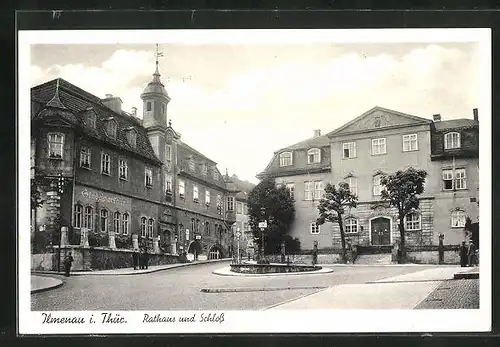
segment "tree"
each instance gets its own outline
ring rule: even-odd
[[[263,246],[262,242],[261,231],[257,224],[262,221],[267,221],[267,227],[265,231],[267,241],[265,252],[277,253],[280,249],[281,242],[286,241],[285,236],[289,231],[295,216],[294,198],[285,186],[276,186],[275,180],[271,178],[266,178],[251,190],[248,197],[249,224],[259,249]]]
[[[316,222],[319,225],[323,225],[326,221],[334,223],[338,223],[340,231],[342,251],[342,258],[345,264],[347,262],[345,234],[343,222],[343,216],[346,207],[351,208],[355,208],[357,205],[357,196],[350,191],[349,184],[345,182],[340,182],[338,188],[328,182],[324,190],[325,193],[318,206],[319,216]]]
[[[424,170],[417,170],[411,167],[403,171],[400,170],[393,174],[382,176],[380,181],[384,188],[381,192],[381,199],[388,202],[393,207],[397,209],[399,221],[400,241],[400,246],[401,256],[399,260],[401,262],[406,262],[405,231],[405,225],[404,221],[406,216],[413,210],[418,209],[419,205],[418,195],[422,194],[424,190],[424,183],[428,173]]]
[[[31,209],[35,211],[38,207],[42,206],[45,201],[45,200],[42,199],[42,194],[41,196],[40,188],[46,187],[49,183],[49,181],[44,175],[37,173],[36,172],[31,180],[30,192],[31,198]]]

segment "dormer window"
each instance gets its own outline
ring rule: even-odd
[[[460,134],[457,132],[451,132],[444,135],[444,143],[445,149],[449,149],[460,148],[461,146],[460,138]]]
[[[208,168],[206,164],[204,162],[202,165],[202,173],[203,175],[207,175],[208,171]]]
[[[280,154],[280,167],[289,166],[293,165],[292,164],[292,152],[284,152]]]
[[[316,148],[312,148],[314,149],[309,149],[307,153],[308,155],[308,164],[319,163],[321,162],[321,153],[320,149]]]
[[[111,118],[107,121],[106,128],[106,132],[108,136],[112,138],[116,138],[117,130],[117,125],[116,121],[112,118]]]
[[[136,147],[137,134],[135,129],[131,128],[132,129],[128,129],[127,134],[127,140],[130,146],[134,148]]]
[[[85,124],[89,127],[95,129],[96,127],[96,116],[95,112],[91,109],[89,109],[85,118]]]
[[[191,171],[195,171],[195,161],[193,157],[191,156],[189,159],[189,168]]]
[[[214,180],[218,180],[219,179],[219,175],[218,171],[216,167],[214,167],[213,170],[213,176]]]
[[[57,158],[62,159],[63,154],[64,138],[64,134],[60,133],[49,133],[48,136],[48,154],[49,158]]]

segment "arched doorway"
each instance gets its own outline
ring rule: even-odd
[[[209,251],[208,258],[209,260],[216,259],[222,259],[224,255],[222,250],[219,245],[215,245],[211,247]]]
[[[376,246],[386,245],[390,245],[392,240],[391,232],[392,228],[392,220],[388,217],[377,217],[370,219],[370,237],[371,245]]]
[[[203,248],[201,244],[198,240],[191,242],[188,248],[188,253],[193,254],[194,256],[194,260],[197,260],[199,254],[203,253]]]

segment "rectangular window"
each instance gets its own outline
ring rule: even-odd
[[[74,213],[73,226],[76,228],[81,228],[82,224],[82,218],[83,210],[83,206],[79,204],[75,204],[77,205],[74,205]]]
[[[443,189],[446,190],[452,190],[453,188],[453,170],[444,170],[442,171],[443,185]]]
[[[104,209],[102,209],[100,215],[100,228],[101,232],[107,232],[108,230],[108,211]]]
[[[308,164],[319,163],[321,162],[321,150],[316,148],[314,149],[310,149],[308,152]]]
[[[192,156],[189,160],[189,168],[191,171],[195,171],[195,161],[193,157]]]
[[[324,191],[323,190],[323,184],[320,180],[319,182],[314,182],[314,199],[317,200],[321,199],[323,196]]]
[[[294,184],[292,183],[288,183],[287,185],[286,183],[286,188],[287,188],[289,192],[291,197],[294,197]]]
[[[165,189],[166,193],[171,193],[172,191],[172,176],[168,174],[165,174]]]
[[[305,182],[305,200],[312,200],[313,196],[313,194],[314,182]]]
[[[377,139],[372,139],[372,155],[377,155],[386,154],[386,139],[384,138],[379,138]]]
[[[210,191],[207,188],[205,191],[205,201],[206,205],[210,205],[211,199]]]
[[[93,230],[93,224],[94,226],[93,220],[94,222],[93,208],[90,206],[86,206],[84,209],[84,216],[83,227],[88,229]]]
[[[101,152],[101,173],[103,174],[110,175],[110,158],[109,154],[103,152],[102,154]]]
[[[381,185],[381,179],[380,175],[378,175],[373,177],[373,195],[377,196],[381,195],[382,186]]]
[[[453,211],[451,215],[451,227],[456,228],[461,228],[465,227],[466,217],[465,213],[462,211]]]
[[[353,177],[349,177],[346,179],[346,183],[348,183],[350,192],[355,195],[357,195],[357,179]]]
[[[228,196],[227,199],[227,210],[230,211],[234,211],[234,202],[235,198],[230,196]]]
[[[166,144],[165,152],[166,160],[169,161],[171,160],[172,152],[172,146],[170,144]]]
[[[141,219],[140,227],[141,237],[146,237],[147,229],[147,218],[143,217]]]
[[[280,167],[293,165],[292,164],[292,152],[285,152],[280,154]]]
[[[61,158],[63,157],[64,135],[60,133],[50,133],[52,134],[48,134],[48,142],[49,146],[48,150],[48,154],[50,158]]]
[[[193,185],[193,200],[194,202],[198,202],[199,200],[198,187],[195,185]]]
[[[460,134],[456,132],[451,132],[453,133],[449,133],[445,134],[445,149],[449,149],[460,148],[461,144],[460,143]]]
[[[145,186],[148,187],[152,187],[153,185],[153,173],[151,169],[147,168],[145,168]]]
[[[151,111],[152,109],[152,103],[153,102],[149,101],[146,103],[146,107],[147,111]]]
[[[408,230],[420,230],[421,228],[421,218],[420,214],[416,213],[410,213],[406,215],[405,220],[405,229]]]
[[[243,212],[243,207],[241,202],[237,202],[236,205],[236,213],[238,214],[242,214]]]
[[[122,159],[120,159],[119,162],[119,178],[123,180],[128,180],[128,163],[126,160]]]
[[[466,189],[466,173],[465,169],[456,169],[455,172],[455,188],[458,189]]]
[[[348,218],[345,222],[345,232],[350,234],[359,232],[358,231],[358,223],[357,219],[353,218]]]
[[[222,213],[222,208],[223,208],[222,204],[223,204],[222,200],[221,195],[217,194],[216,202],[219,214],[220,213]]]
[[[244,204],[244,215],[248,215],[248,205],[246,204]]]
[[[355,158],[356,156],[356,143],[354,142],[349,142],[347,143],[343,143],[343,158]]]
[[[184,198],[185,194],[185,184],[184,180],[179,180],[178,182],[179,196],[182,198]]]
[[[91,157],[91,151],[89,148],[85,147],[81,147],[80,154],[80,166],[84,168],[90,169]]]
[[[418,147],[417,134],[410,134],[408,135],[403,135],[403,151],[414,151],[418,150]]]
[[[202,164],[202,173],[203,175],[207,175],[208,173],[208,168],[207,164]]]
[[[117,234],[121,233],[120,232],[120,214],[119,212],[115,212],[113,218],[113,227],[114,227],[113,231]]]
[[[153,219],[149,219],[148,222],[148,224],[147,237],[151,239],[152,237],[153,239],[154,225],[154,221]]]
[[[129,225],[129,215],[128,213],[124,213],[122,219],[122,234],[124,235],[128,235]]]
[[[320,232],[320,226],[315,223],[317,222],[311,222],[310,225],[310,230],[311,234],[319,234]]]

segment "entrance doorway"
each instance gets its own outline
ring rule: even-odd
[[[371,245],[390,245],[391,241],[391,222],[389,218],[385,217],[379,217],[371,220],[370,224],[371,230]]]
[[[215,245],[211,247],[209,251],[208,258],[210,260],[217,259],[221,259],[223,258],[223,254],[221,248],[216,245]]]

